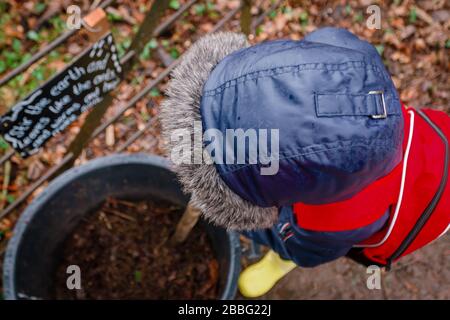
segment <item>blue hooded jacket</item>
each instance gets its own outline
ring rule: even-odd
[[[280,219],[291,219],[290,206],[297,202],[312,204],[324,204],[348,199],[376,180],[388,174],[402,160],[403,121],[398,93],[375,48],[346,30],[333,28],[323,28],[310,34],[301,41],[281,40],[267,42],[234,52],[223,59],[212,71],[204,87],[201,102],[201,113],[204,130],[212,129],[219,130],[225,137],[227,129],[277,129],[279,133],[279,150],[272,155],[272,161],[278,161],[278,172],[273,175],[261,175],[261,168],[266,166],[260,159],[255,163],[250,163],[248,149],[245,163],[226,163],[216,164],[216,169],[228,187],[245,200],[262,207],[279,207],[281,211]],[[336,258],[345,254],[354,244],[367,238],[383,226],[389,216],[387,212],[380,220],[364,228],[332,234],[296,229],[296,253],[287,253],[280,240],[279,229],[258,231],[248,234],[261,242],[270,245],[285,257],[305,266],[313,266]],[[224,154],[230,151],[225,143],[222,150]]]
[[[279,129],[279,154],[275,155],[279,163],[279,171],[274,175],[261,175],[261,163],[249,164],[248,153],[245,164],[220,164],[216,166],[222,178],[231,189],[245,199],[261,207],[289,205],[296,202],[319,204],[347,199],[375,180],[387,174],[400,162],[402,154],[403,122],[398,95],[377,51],[369,44],[343,29],[325,28],[311,34],[301,41],[282,40],[267,42],[234,52],[221,61],[211,73],[204,87],[201,103],[201,112],[204,130],[217,129],[225,135],[227,129]],[[375,119],[370,116],[383,114],[383,103],[381,95],[368,93],[372,91],[382,91],[387,111],[386,119]]]

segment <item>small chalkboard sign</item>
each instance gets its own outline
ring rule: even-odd
[[[111,33],[108,33],[79,56],[64,70],[53,77],[42,86],[33,92],[27,97],[12,107],[7,113],[0,117],[0,132],[5,140],[24,158],[36,152],[51,138],[63,130],[70,124],[82,113],[102,101],[105,95],[116,87],[120,82],[122,70]]]

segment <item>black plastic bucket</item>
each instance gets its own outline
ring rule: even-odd
[[[54,180],[30,205],[24,212],[15,227],[13,236],[9,242],[5,256],[3,276],[4,295],[5,299],[49,299],[53,284],[53,276],[60,258],[63,242],[74,229],[82,217],[97,207],[109,196],[132,199],[156,199],[169,201],[178,205],[186,205],[189,199],[180,189],[179,185],[170,169],[169,162],[163,158],[141,154],[132,155],[114,155],[94,160],[86,164],[69,170]],[[237,288],[237,280],[240,270],[240,248],[238,234],[228,233],[223,229],[204,223],[205,228],[211,239],[219,265],[219,299],[234,299]]]

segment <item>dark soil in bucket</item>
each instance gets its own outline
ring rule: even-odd
[[[145,201],[134,202],[116,199],[108,199],[101,207],[83,220],[65,242],[62,261],[55,274],[55,298],[61,299],[217,299],[218,264],[207,234],[201,226],[197,225],[183,244],[173,247],[169,246],[168,241],[183,211],[181,207],[175,207],[169,203]],[[66,272],[68,265],[78,265],[81,271],[81,290],[68,290],[66,282],[69,276]]]

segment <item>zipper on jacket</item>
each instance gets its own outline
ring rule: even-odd
[[[412,229],[405,238],[400,245],[392,255],[387,259],[386,270],[390,270],[393,261],[402,255],[415,239],[422,229],[430,217],[441,198],[446,186],[448,177],[449,148],[448,141],[446,137],[442,131],[437,127],[433,121],[420,110],[416,110],[419,115],[434,129],[444,143],[445,149],[444,168],[442,178],[439,187],[437,191],[430,202],[427,207],[421,215]]]

